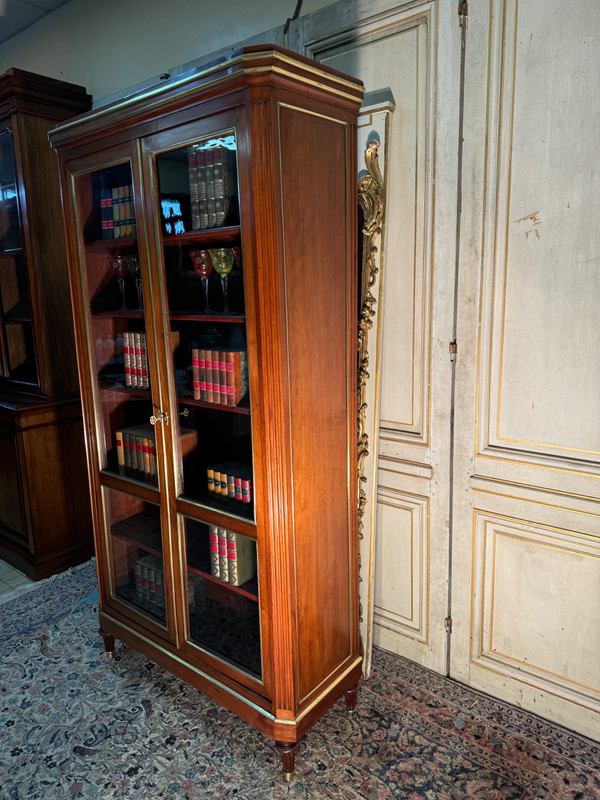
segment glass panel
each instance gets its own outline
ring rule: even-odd
[[[110,545],[116,596],[133,604],[151,616],[165,624],[166,619],[161,528],[159,506],[115,490],[105,489],[110,530]]]
[[[149,420],[153,413],[148,365],[145,318],[143,304],[141,267],[137,244],[133,191],[130,163],[124,163],[79,176],[77,188],[85,245],[84,275],[90,311],[94,365],[100,402],[99,415],[106,451],[104,468],[145,483],[157,484],[154,429]]]
[[[11,132],[7,130],[0,133],[0,252],[4,252],[21,247],[21,239],[19,219],[18,198],[14,162],[14,152]]]
[[[0,340],[0,376],[15,382],[37,386],[38,377],[32,325],[30,315],[30,305],[26,264],[21,251],[21,237],[13,145],[11,131],[3,131],[0,135],[0,321],[1,325]]]
[[[158,172],[163,230],[166,235],[182,234],[187,232],[239,225],[239,207],[238,203],[236,149],[234,132],[225,132],[219,135],[199,141],[187,147],[163,153],[158,160]]]
[[[258,599],[256,540],[231,530],[185,518],[185,535],[187,566],[187,590],[190,632],[190,641],[259,678],[261,674],[260,617]]]
[[[162,153],[157,158],[163,230],[164,261],[183,458],[183,495],[229,513],[253,519],[251,427],[244,289],[244,274],[237,192],[236,140],[234,131],[227,131],[183,148]]]

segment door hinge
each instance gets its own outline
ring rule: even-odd
[[[452,633],[452,619],[451,617],[447,617],[444,621],[444,626],[446,630],[450,633]]]
[[[454,341],[450,342],[449,345],[450,360],[454,361],[456,360],[457,350],[457,343],[455,339]]]
[[[459,23],[461,27],[468,28],[468,2],[459,2],[458,7]]]

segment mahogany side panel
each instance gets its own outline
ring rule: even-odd
[[[301,699],[330,674],[350,653],[352,632],[349,586],[351,525],[348,492],[349,459],[347,438],[349,414],[354,419],[354,409],[348,406],[349,355],[347,344],[347,312],[348,304],[346,192],[346,124],[301,110],[284,106],[280,108],[281,134],[281,171],[286,273],[287,343],[289,362],[291,447],[293,470],[294,535],[298,613],[299,687]]]

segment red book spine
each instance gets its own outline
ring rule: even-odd
[[[198,349],[199,371],[199,379],[200,399],[206,402],[207,398],[206,369],[205,349]]]
[[[205,361],[206,383],[206,402],[213,402],[213,382],[212,359],[212,350],[205,350]]]
[[[242,502],[246,503],[250,503],[252,500],[252,481],[248,479],[242,479],[241,483],[242,493]]]
[[[241,478],[235,475],[234,480],[234,495],[236,501],[242,501],[242,487]]]
[[[124,360],[125,382],[125,386],[132,386],[131,371],[131,344],[130,346],[131,338],[129,332],[123,332],[123,348]]]
[[[199,361],[199,350],[193,347],[192,352],[192,369],[193,391],[193,395],[194,399],[199,400],[201,399],[200,370]]]
[[[227,353],[224,351],[219,351],[219,365],[220,387],[220,400],[221,404],[226,405],[228,404],[227,368]]]
[[[227,473],[227,496],[232,499],[235,499],[235,478],[233,474]]]
[[[140,334],[140,357],[139,361],[140,365],[140,370],[138,378],[138,386],[145,388],[149,388],[148,367],[148,363],[146,343],[146,334]]]
[[[215,577],[220,577],[219,545],[218,536],[218,530],[216,526],[211,525],[209,529],[209,548],[210,552],[211,574]]]
[[[221,404],[220,383],[219,351],[212,351],[212,374],[213,378],[212,382],[213,392],[213,402]]]

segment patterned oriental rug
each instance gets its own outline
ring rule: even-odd
[[[242,800],[324,799],[345,800],[401,798],[408,800],[600,800],[600,745],[432,673],[393,654],[378,650],[374,652],[372,677],[361,687],[357,717],[348,720],[341,700],[304,738],[298,750],[294,779],[286,783],[273,742],[237,718],[128,647],[122,646],[114,660],[107,660],[98,631],[95,565],[91,563],[11,595],[0,606],[0,799],[5,800],[68,800],[82,798],[145,800],[186,800],[221,797]]]

